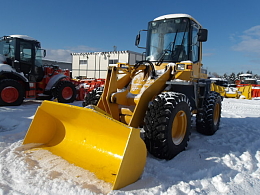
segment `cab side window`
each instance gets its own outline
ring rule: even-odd
[[[31,43],[21,41],[20,48],[20,61],[30,63],[32,63],[32,44],[29,44]]]
[[[200,51],[199,49],[200,45],[198,39],[199,26],[194,22],[192,20],[192,61],[194,62],[198,62],[199,60],[199,51]]]

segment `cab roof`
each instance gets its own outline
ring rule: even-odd
[[[26,35],[10,35],[10,37],[17,38],[19,38],[33,41],[37,41],[37,40],[33,38]]]
[[[153,21],[163,20],[165,19],[180,18],[189,18],[196,22],[198,25],[202,26],[197,20],[190,15],[186,14],[169,14],[161,16],[160,16],[154,19]]]
[[[37,40],[33,38],[26,35],[11,35],[2,37],[3,39],[10,38],[18,38],[31,41],[34,41],[39,42]]]

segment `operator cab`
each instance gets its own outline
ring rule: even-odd
[[[46,53],[46,51],[42,49],[41,48],[40,42],[39,42],[31,37],[24,35],[13,35],[9,36],[5,36],[0,39],[0,54],[1,54],[6,57],[6,61],[8,65],[12,66],[12,67],[16,72],[20,73],[22,72],[27,79],[31,82],[37,82],[42,80],[44,75],[44,73],[42,65],[42,57],[45,57]]]
[[[257,82],[257,79],[254,79],[252,74],[240,74],[239,76],[240,84],[255,84],[256,86]]]
[[[146,60],[153,62],[172,62],[174,63],[184,61],[190,61],[194,63],[201,61],[201,42],[205,42],[207,39],[207,30],[202,28],[202,26],[193,18],[187,14],[170,14],[168,15],[161,16],[148,23],[147,37],[146,48]],[[140,39],[140,32],[136,40],[136,45],[138,46]]]

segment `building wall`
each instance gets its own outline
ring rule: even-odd
[[[106,78],[107,69],[109,65],[112,65],[117,63],[118,62],[123,62],[131,64],[135,64],[137,60],[138,61],[142,60],[142,54],[136,52],[128,51],[115,51],[111,52],[100,52],[78,53],[72,53],[72,77],[75,78]]]

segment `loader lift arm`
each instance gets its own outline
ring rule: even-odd
[[[138,128],[138,127],[142,126],[144,116],[146,111],[148,107],[148,103],[166,87],[166,81],[171,78],[172,67],[168,67],[164,74],[160,76],[156,79],[154,79],[155,75],[154,66],[151,62],[144,61],[148,66],[144,64],[138,63],[132,67],[128,64],[124,64],[124,68],[121,69],[122,63],[117,66],[119,67],[109,67],[105,85],[104,91],[99,102],[97,106],[102,109],[109,114],[114,118],[132,127]],[[133,115],[127,120],[120,120],[120,109],[124,108],[127,106],[134,106]],[[130,78],[134,79],[136,76],[139,81],[137,82],[142,82],[142,87],[139,86],[142,93],[141,95],[132,93],[134,88],[136,87],[134,82],[136,82]],[[116,76],[119,71],[123,71],[128,74],[118,80]]]

